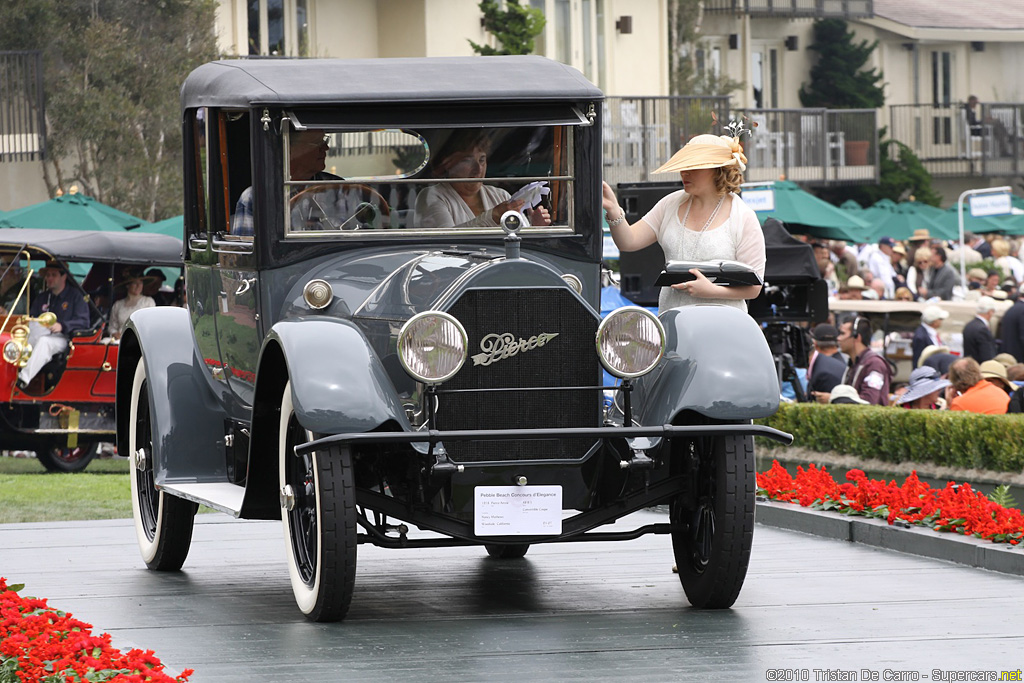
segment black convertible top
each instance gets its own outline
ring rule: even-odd
[[[443,102],[460,100],[509,101],[513,106],[517,99],[573,101],[603,99],[603,93],[574,68],[540,56],[490,56],[477,57],[402,58],[349,60],[329,59],[243,59],[215,61],[199,67],[190,74],[182,87],[181,100],[183,109],[201,106],[320,105],[348,103],[413,102]]]
[[[0,230],[0,249],[7,251],[27,246],[34,251],[41,252],[63,261],[78,261],[140,264],[166,266],[180,266],[182,262],[182,241],[167,235],[149,233],[105,231],[86,231],[6,228]]]

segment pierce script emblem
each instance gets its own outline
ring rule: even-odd
[[[515,335],[507,332],[502,334],[489,334],[483,337],[480,343],[481,353],[472,356],[474,366],[480,365],[485,366],[516,355],[522,352],[530,351],[543,346],[560,333],[542,333],[526,339],[520,338],[517,341]]]

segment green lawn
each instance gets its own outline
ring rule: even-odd
[[[128,460],[119,458],[94,459],[84,472],[69,474],[45,473],[44,468],[33,458],[17,458],[0,456],[0,523],[11,523],[132,518]],[[201,507],[200,512],[209,512],[209,508]]]

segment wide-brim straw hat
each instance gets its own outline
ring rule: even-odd
[[[984,362],[979,365],[982,377],[1000,385],[1007,390],[1012,391],[1017,388],[1009,381],[1006,366],[1000,362],[993,359]]]
[[[123,287],[136,280],[141,281],[144,287],[157,281],[157,278],[145,274],[137,271],[130,271],[122,274],[121,280],[114,284],[115,288]]]
[[[907,240],[912,242],[930,240],[931,238],[929,231],[925,228],[920,229],[915,229],[912,236]]]
[[[738,166],[741,172],[746,170],[747,159],[743,152],[738,139],[725,136],[719,136],[708,134],[694,136],[689,142],[653,173],[662,173],[679,172],[688,170],[709,169],[731,166]]]

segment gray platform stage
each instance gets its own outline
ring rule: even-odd
[[[185,571],[171,574],[148,572],[139,558],[130,521],[0,525],[0,574],[60,608],[112,635],[115,646],[153,648],[171,671],[195,668],[194,683],[248,681],[526,681],[531,680],[650,681],[866,680],[864,674],[883,680],[893,672],[917,673],[901,680],[935,680],[933,671],[1015,671],[1024,666],[1024,578],[758,525],[747,582],[734,609],[709,613],[688,607],[672,567],[669,539],[650,536],[630,542],[534,546],[523,561],[495,561],[474,547],[396,551],[360,546],[355,599],[348,619],[340,624],[320,625],[306,622],[295,608],[287,578],[282,534],[278,523],[235,521],[221,515],[201,515]],[[651,512],[641,512],[619,524],[639,524],[662,519]]]

